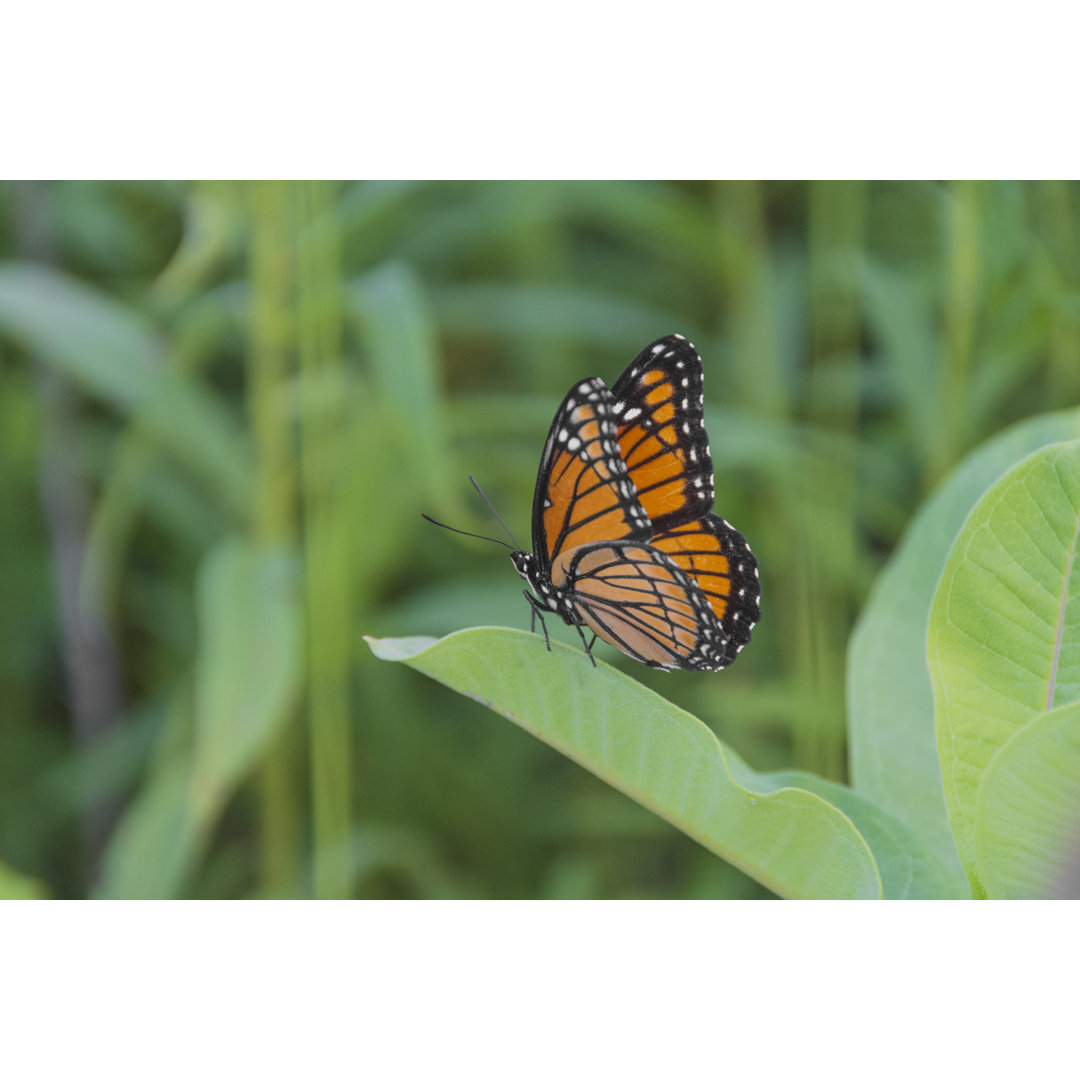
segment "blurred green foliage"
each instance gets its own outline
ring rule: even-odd
[[[1077,186],[1063,183],[104,183],[0,184],[0,546],[0,867],[0,890],[58,896],[731,897],[767,895],[758,885],[528,735],[400,666],[377,663],[360,635],[439,634],[471,624],[529,625],[518,577],[495,547],[431,529],[419,512],[494,536],[498,530],[466,481],[471,471],[523,541],[542,441],[564,390],[588,374],[613,381],[644,343],[676,329],[693,339],[705,359],[707,422],[717,474],[717,509],[746,535],[761,563],[763,620],[737,664],[723,673],[659,674],[604,652],[640,680],[703,719],[757,769],[804,768],[832,780],[845,779],[844,658],[848,635],[874,576],[916,508],[965,452],[1015,419],[1076,404],[1080,391],[1080,276]]]

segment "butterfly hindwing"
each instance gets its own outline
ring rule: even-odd
[[[670,334],[645,347],[617,380],[612,390],[620,450],[643,507],[657,533],[699,518],[711,510],[714,497],[713,476],[710,449],[704,426],[702,360],[693,345],[680,334]]]
[[[648,539],[653,529],[636,495],[620,452],[612,409],[611,393],[600,378],[582,380],[571,389],[561,405],[550,430],[541,461],[533,505],[533,546],[543,568],[548,569],[561,552],[599,540]]]
[[[700,520],[687,523],[651,538],[650,545],[666,555],[690,578],[708,601],[728,637],[727,653],[722,667],[730,664],[750,639],[752,630],[760,618],[760,584],[756,559],[744,537],[724,519],[708,513]]]
[[[585,624],[601,638],[641,662],[653,667],[712,670],[725,666],[727,635],[707,599],[672,558],[650,545],[624,541],[591,544],[565,554],[553,567],[554,582],[569,589],[575,609]]]

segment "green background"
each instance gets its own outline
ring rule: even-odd
[[[763,897],[765,888],[507,721],[400,666],[379,663],[361,638],[448,632],[485,623],[527,627],[529,610],[504,550],[429,527],[419,512],[494,536],[500,531],[467,482],[472,471],[521,541],[527,541],[532,488],[544,436],[560,397],[575,380],[597,374],[610,384],[645,343],[674,330],[687,334],[703,354],[718,511],[745,533],[761,563],[763,620],[737,664],[723,673],[654,673],[604,648],[599,655],[701,719],[756,770],[799,769],[845,781],[845,648],[872,582],[918,507],[967,451],[1015,420],[1075,404],[1080,393],[1080,281],[1077,186],[1058,183],[108,183],[0,184],[0,724],[0,894],[56,896]]]

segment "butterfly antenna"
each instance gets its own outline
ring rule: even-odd
[[[473,476],[469,473],[469,478],[471,482],[498,521],[502,526],[513,543],[515,550],[521,551],[523,550],[510,530],[496,510]]]
[[[505,542],[498,539],[476,534],[455,528],[438,521],[425,513],[421,513],[422,517],[431,523],[448,530],[466,536],[486,540],[514,550]]]

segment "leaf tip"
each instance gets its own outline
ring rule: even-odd
[[[378,638],[368,635],[363,635],[363,639],[377,658],[389,661],[409,660],[435,643],[438,639],[427,636],[419,636],[399,638]]]

